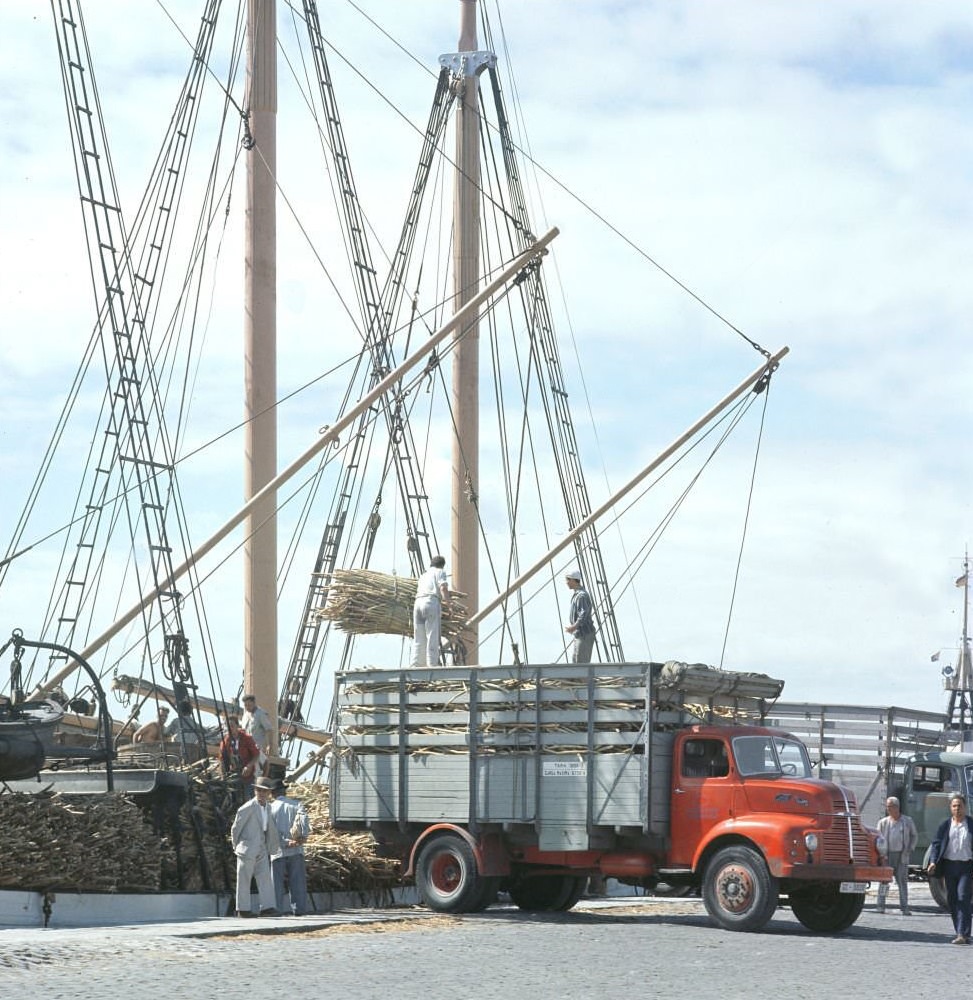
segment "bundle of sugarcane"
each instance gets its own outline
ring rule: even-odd
[[[417,583],[416,578],[396,576],[365,569],[337,570],[331,576],[328,601],[325,607],[315,612],[316,617],[334,622],[338,628],[350,634],[389,634],[409,637],[413,635],[413,605],[415,600]],[[457,599],[466,595],[450,593],[450,602],[443,607],[441,631],[444,638],[452,639],[461,634],[463,626],[468,617],[468,610]]]
[[[160,888],[161,850],[159,842],[137,807],[122,795],[112,794],[67,797],[57,794],[10,793],[0,796],[0,887],[38,891],[69,889],[77,891],[132,892],[156,891]]]

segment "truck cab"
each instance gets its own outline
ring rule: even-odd
[[[816,930],[835,931],[851,926],[861,912],[868,881],[888,879],[888,870],[880,865],[876,835],[862,826],[853,794],[839,786],[814,777],[806,747],[794,736],[775,730],[753,727],[692,727],[677,734],[673,750],[671,831],[666,870],[667,880],[688,880],[700,886],[708,908],[724,925],[735,909],[741,921],[758,926],[763,917],[752,899],[767,877],[804,925]]]
[[[913,818],[918,834],[918,842],[910,861],[910,868],[918,875],[924,877],[930,845],[940,824],[949,816],[949,795],[955,791],[963,793],[969,802],[973,783],[973,754],[953,751],[927,751],[911,756],[904,770],[902,786],[894,792],[899,799],[902,812]],[[947,908],[945,887],[941,879],[930,879],[930,890],[940,907]]]

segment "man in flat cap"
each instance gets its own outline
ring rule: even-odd
[[[564,631],[573,637],[569,658],[570,662],[582,664],[591,662],[595,633],[593,618],[593,608],[590,596],[582,585],[582,578],[579,570],[569,570],[565,576],[566,585],[572,592],[568,623]]]
[[[272,872],[276,898],[276,908],[282,914],[287,912],[284,905],[285,889],[289,896],[290,912],[296,916],[304,916],[308,911],[305,857],[304,845],[310,832],[309,816],[301,801],[286,795],[286,783],[278,778],[272,791],[271,813],[277,829],[281,845],[281,852],[272,858]]]

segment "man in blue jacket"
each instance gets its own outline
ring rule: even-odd
[[[950,817],[941,824],[931,845],[930,858],[928,869],[929,875],[938,874],[944,878],[947,892],[947,900],[955,931],[954,944],[969,944],[971,936],[971,917],[973,913],[973,820],[966,813],[966,798],[959,792],[954,792],[950,798]]]

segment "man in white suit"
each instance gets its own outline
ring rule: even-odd
[[[259,912],[261,916],[276,916],[274,885],[271,870],[271,857],[281,853],[280,838],[270,810],[270,797],[275,781],[261,776],[254,780],[254,796],[237,811],[231,827],[231,841],[237,860],[236,909],[237,917],[252,917],[250,887],[252,878],[256,878],[259,894]]]

